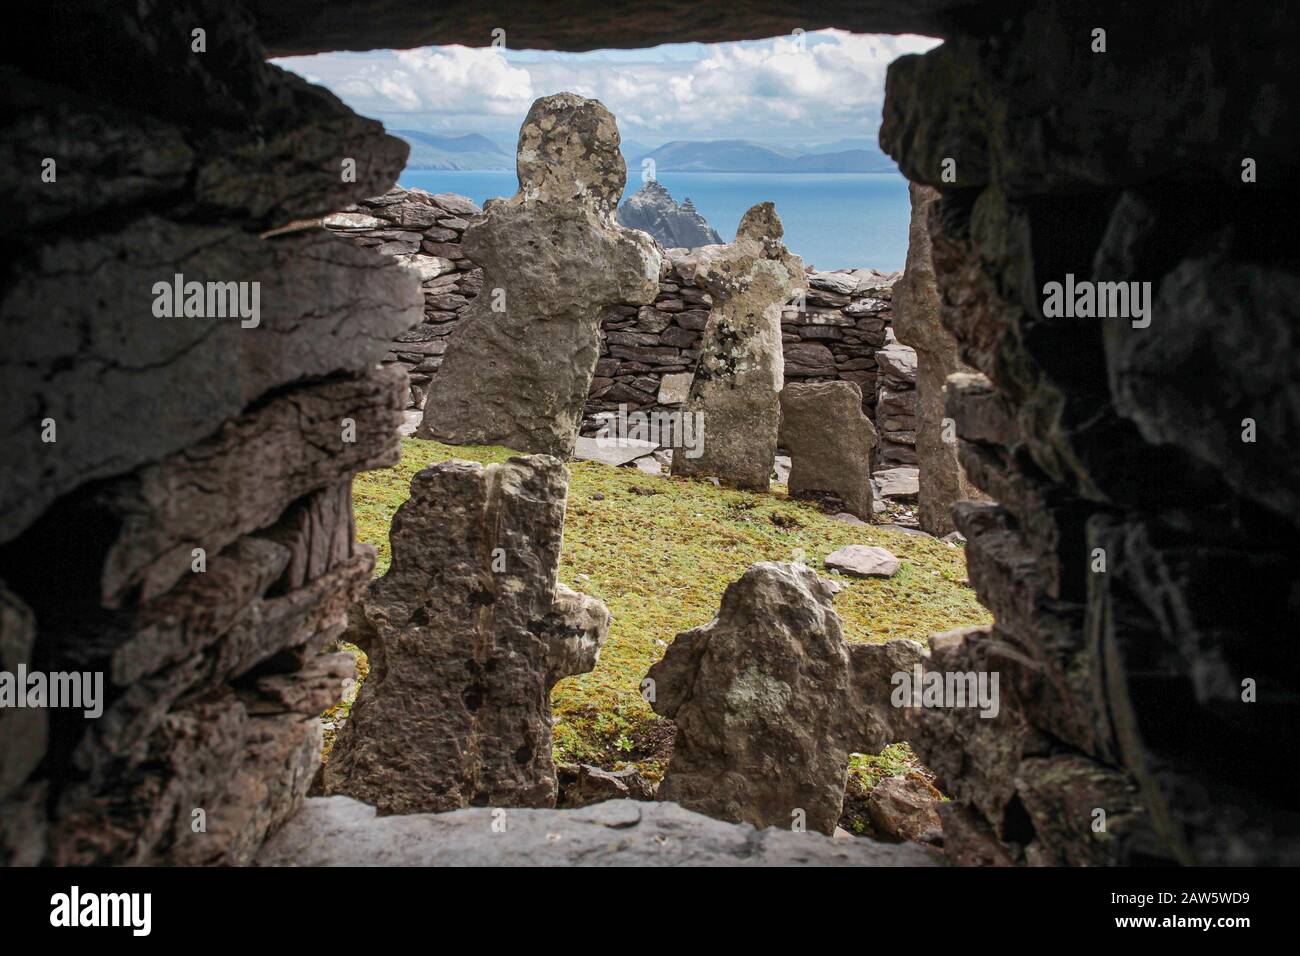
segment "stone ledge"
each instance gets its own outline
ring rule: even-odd
[[[832,838],[813,832],[798,833],[772,828],[760,831],[747,824],[729,824],[684,809],[673,803],[614,800],[575,810],[505,809],[506,832],[492,832],[494,808],[477,808],[434,814],[377,817],[374,808],[348,797],[306,799],[301,811],[267,842],[253,862],[259,866],[613,866],[785,866],[808,865],[863,866],[942,866],[940,855],[912,844],[887,844],[863,838]]]

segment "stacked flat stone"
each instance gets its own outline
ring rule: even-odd
[[[708,293],[693,286],[679,271],[679,262],[687,250],[677,248],[664,253],[660,275],[659,291],[653,303],[645,306],[619,305],[608,310],[602,322],[603,344],[585,411],[588,433],[596,428],[595,415],[625,406],[631,411],[677,408],[685,399],[700,355],[699,346],[713,301]]]
[[[918,461],[916,450],[918,425],[916,381],[917,375],[917,354],[911,347],[899,343],[889,328],[887,344],[875,354],[878,370],[875,409],[875,421],[880,441],[877,454],[876,469],[915,468]]]
[[[677,410],[685,399],[699,354],[699,341],[712,301],[708,294],[692,286],[679,267],[688,250],[674,249],[665,251],[659,293],[652,305],[643,307],[619,306],[608,311],[602,324],[605,340],[585,412],[584,433],[590,434],[599,427],[598,415],[625,406],[631,411]],[[893,285],[901,275],[866,268],[824,273],[810,271],[804,309],[787,308],[781,324],[786,381],[803,382],[844,380],[854,382],[862,389],[865,412],[874,420],[878,377],[875,351],[884,346],[892,318]]]
[[[400,364],[407,370],[410,380],[407,408],[423,408],[430,380],[441,365],[449,337],[466,307],[481,292],[484,273],[462,252],[461,241],[464,230],[483,211],[469,198],[450,193],[432,194],[424,190],[395,187],[382,196],[366,199],[322,220],[328,229],[384,254],[392,255],[418,273],[425,301],[422,324],[399,335],[384,358],[384,364]]]
[[[882,273],[873,269],[854,269],[834,272],[810,272],[804,308],[787,310],[782,324],[786,382],[842,380],[855,382],[861,388],[866,409],[874,408],[877,386],[877,365],[874,352],[886,344],[886,329],[891,325],[893,286],[899,273]]]

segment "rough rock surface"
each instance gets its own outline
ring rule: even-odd
[[[808,491],[834,493],[842,500],[847,511],[867,521],[872,517],[874,496],[871,482],[872,456],[876,442],[876,429],[863,412],[861,389],[852,382],[837,381],[805,384],[787,383],[780,393],[781,424],[778,444],[790,452],[789,494],[794,495]]]
[[[723,244],[722,238],[695,209],[688,197],[680,206],[664,186],[655,180],[650,180],[618,207],[618,220],[623,226],[644,231],[667,249],[691,249],[710,244]]]
[[[267,842],[255,864],[263,866],[940,866],[939,854],[917,846],[884,843],[868,839],[839,840],[811,832],[795,833],[777,828],[758,830],[748,825],[721,822],[671,803],[613,800],[574,810],[472,808],[446,813],[377,817],[374,808],[346,797],[310,798],[296,817]]]
[[[599,102],[564,93],[536,100],[521,128],[518,146],[519,191],[510,199],[489,202],[482,218],[465,229],[462,244],[465,255],[483,270],[483,292],[470,304],[449,343],[437,376],[432,380],[418,436],[456,444],[494,444],[522,451],[567,457],[572,451],[600,350],[600,320],[605,308],[620,303],[650,303],[657,293],[660,258],[651,240],[641,233],[618,226],[611,217],[626,176],[614,118]]]
[[[24,783],[45,754],[48,743],[49,713],[45,708],[0,708],[0,738],[7,742],[0,750],[0,805],[9,808],[6,818],[0,818],[0,865],[34,866],[41,862],[44,846],[44,824],[37,807],[43,796],[43,788],[38,785],[23,788]],[[20,667],[31,670],[35,623],[30,610],[0,582],[0,672],[14,676]]]
[[[873,354],[877,365],[877,390],[875,400],[875,418],[879,439],[875,468],[880,469],[917,466],[918,462],[916,446],[919,425],[918,418],[916,382],[917,376],[917,352],[898,341],[891,326],[886,331],[886,344]]]
[[[560,794],[557,806],[567,808],[582,807],[612,799],[633,799],[647,801],[655,799],[655,786],[633,767],[614,772],[588,765],[564,765],[557,768]]]
[[[881,836],[922,843],[942,842],[942,825],[938,812],[942,795],[919,774],[910,773],[881,779],[872,789],[866,800],[866,811],[874,832]]]
[[[969,370],[960,361],[956,339],[940,320],[940,299],[935,275],[928,225],[929,208],[940,198],[936,190],[913,183],[909,185],[911,208],[907,262],[902,279],[895,286],[893,330],[901,343],[915,350],[915,454],[919,471],[919,518],[922,529],[940,538],[955,531],[950,509],[957,501],[985,497],[971,485],[958,461],[956,432],[944,410],[944,389],[948,375]]]
[[[782,243],[783,228],[772,203],[760,203],[746,212],[738,228],[736,239],[727,246],[706,246],[696,252],[691,272],[695,284],[711,293],[714,303],[704,334],[702,352],[683,412],[702,416],[704,441],[699,457],[674,456],[673,475],[710,476],[742,488],[765,490],[769,487],[780,422],[779,393],[784,383],[780,323],[783,306],[806,285],[801,259],[790,254]]]
[[[638,11],[632,16],[600,7],[578,21],[556,16],[550,6],[521,7],[489,0],[462,11],[413,10],[405,3],[375,0],[366,8],[367,17],[323,15],[319,5],[308,0],[251,0],[258,19],[258,29],[272,55],[288,55],[330,50],[404,49],[435,44],[487,45],[493,27],[510,22],[512,48],[581,51],[623,47],[637,49],[669,42],[711,42],[784,36],[790,29],[786,12],[782,7],[740,6],[722,9],[709,18],[698,18],[698,5],[688,0],[664,0],[651,11]],[[968,29],[986,27],[985,19],[1000,22],[996,16],[980,17],[985,4],[972,0],[855,0],[850,3],[826,3],[807,10],[806,30],[811,31],[832,27],[858,32],[916,33],[946,37],[954,34],[959,23]]]
[[[391,525],[392,565],[351,614],[347,638],[368,652],[371,668],[322,773],[324,791],[365,799],[384,813],[439,811],[474,805],[553,806],[556,798],[556,777],[552,759],[550,691],[558,679],[593,668],[611,618],[603,604],[555,583],[569,476],[561,462],[541,455],[485,467],[456,459],[426,468],[413,478],[410,499],[400,507]]]
[[[4,213],[0,230],[14,250],[0,296],[8,345],[0,359],[0,435],[11,452],[0,486],[0,655],[49,672],[97,672],[104,676],[104,715],[94,720],[66,708],[47,712],[48,735],[24,711],[0,715],[0,861],[67,864],[240,863],[299,805],[319,760],[319,711],[337,701],[350,663],[327,652],[370,573],[374,554],[354,543],[349,485],[357,470],[395,463],[403,375],[374,369],[393,339],[419,320],[419,282],[394,262],[320,230],[320,217],[392,185],[407,148],[325,92],[267,62],[248,9],[239,4],[101,5],[88,11],[53,2],[32,11],[42,46],[10,57],[3,90]],[[187,315],[166,315],[156,290],[177,277],[206,285]],[[207,30],[208,53],[191,50],[195,22]],[[40,176],[44,157],[57,163],[57,180]],[[346,157],[359,158],[352,176],[339,175]],[[247,312],[232,316],[231,288]]]
[[[787,828],[798,823],[830,835],[841,816],[850,752],[877,752],[896,739],[890,726],[890,675],[920,659],[921,647],[907,640],[882,645],[846,644],[827,582],[802,565],[759,562],[726,589],[715,621],[680,634],[646,676],[654,682],[653,710],[677,723],[675,747],[658,797],[724,820]]]
[[[1293,646],[1270,637],[1293,628],[1300,600],[1293,583],[1300,514],[1294,491],[1300,406],[1300,371],[1294,359],[1295,300],[1300,268],[1272,254],[1287,228],[1273,210],[1295,202],[1297,96],[1274,91],[1297,88],[1297,65],[1244,53],[1294,41],[1300,26],[1281,10],[1227,22],[1228,4],[1207,2],[1180,11],[1156,41],[1135,48],[1115,39],[1147,34],[1155,10],[1107,4],[1108,53],[1098,54],[1085,41],[1101,10],[1048,0],[1026,9],[997,41],[967,37],[890,65],[881,140],[908,178],[941,191],[928,216],[943,324],[958,340],[962,360],[983,374],[946,387],[965,472],[999,505],[960,503],[953,516],[965,538],[970,581],[998,623],[943,650],[947,668],[1000,670],[1006,727],[996,737],[969,714],[928,713],[935,731],[909,737],[927,765],[946,778],[945,831],[953,858],[1024,863],[1177,861],[1189,864],[1294,863],[1300,856],[1300,807],[1275,787],[1267,768],[1295,764],[1300,744],[1267,731],[1293,718],[1300,688]],[[1080,281],[1151,283],[1148,313],[1074,319],[1044,315],[1045,284],[1071,275]],[[1107,831],[1092,831],[1086,801],[1107,812]],[[957,158],[957,183],[942,182],[943,157]],[[1227,748],[1234,754],[1231,769],[1206,771]],[[1283,178],[1249,182],[1252,165]],[[1201,93],[1184,80],[1204,77]]]

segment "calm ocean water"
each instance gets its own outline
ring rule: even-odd
[[[906,255],[910,206],[906,180],[898,173],[845,174],[680,173],[664,172],[658,178],[679,203],[688,197],[726,242],[731,240],[744,212],[755,203],[772,200],[784,224],[787,247],[820,270],[865,267],[889,271],[903,268]],[[401,186],[465,195],[482,204],[487,198],[512,195],[518,186],[514,172],[490,172],[405,170],[399,180]],[[632,195],[642,184],[636,174],[630,179],[625,195]]]

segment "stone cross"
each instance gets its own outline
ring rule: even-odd
[[[563,92],[535,101],[519,133],[517,160],[519,191],[509,199],[488,201],[483,218],[467,227],[462,242],[463,252],[484,271],[483,290],[464,313],[431,386],[417,436],[457,444],[500,444],[519,451],[568,457],[572,452],[600,350],[600,320],[605,309],[616,304],[650,304],[657,293],[661,258],[649,235],[619,226],[613,217],[627,177],[614,118],[601,103]]]
[[[674,750],[657,796],[719,819],[786,828],[801,825],[830,835],[841,816],[850,752],[876,753],[895,740],[895,716],[890,702],[892,674],[910,671],[925,653],[919,644],[901,639],[882,644],[847,644],[834,609],[830,584],[802,564],[764,562],[753,565],[725,590],[718,615],[711,623],[679,634],[648,674],[653,710],[677,723]]]
[[[324,768],[324,791],[356,797],[386,813],[441,811],[470,806],[554,807],[558,787],[552,757],[550,691],[558,679],[593,669],[611,618],[603,603],[556,584],[568,479],[566,466],[550,456],[528,456],[488,467],[455,459],[424,469],[413,478],[410,499],[399,508],[391,529],[392,565],[351,611],[347,637],[368,652],[371,668]]]
[[[801,259],[789,253],[781,241],[784,229],[770,201],[753,206],[743,217],[733,242],[724,246],[706,246],[697,251],[681,269],[711,294],[714,304],[703,336],[702,351],[683,412],[702,416],[704,432],[702,453],[693,459],[678,451],[672,465],[673,475],[712,476],[728,484],[747,489],[768,490],[776,452],[780,417],[779,396],[783,383],[781,308],[798,292],[807,288]]]

